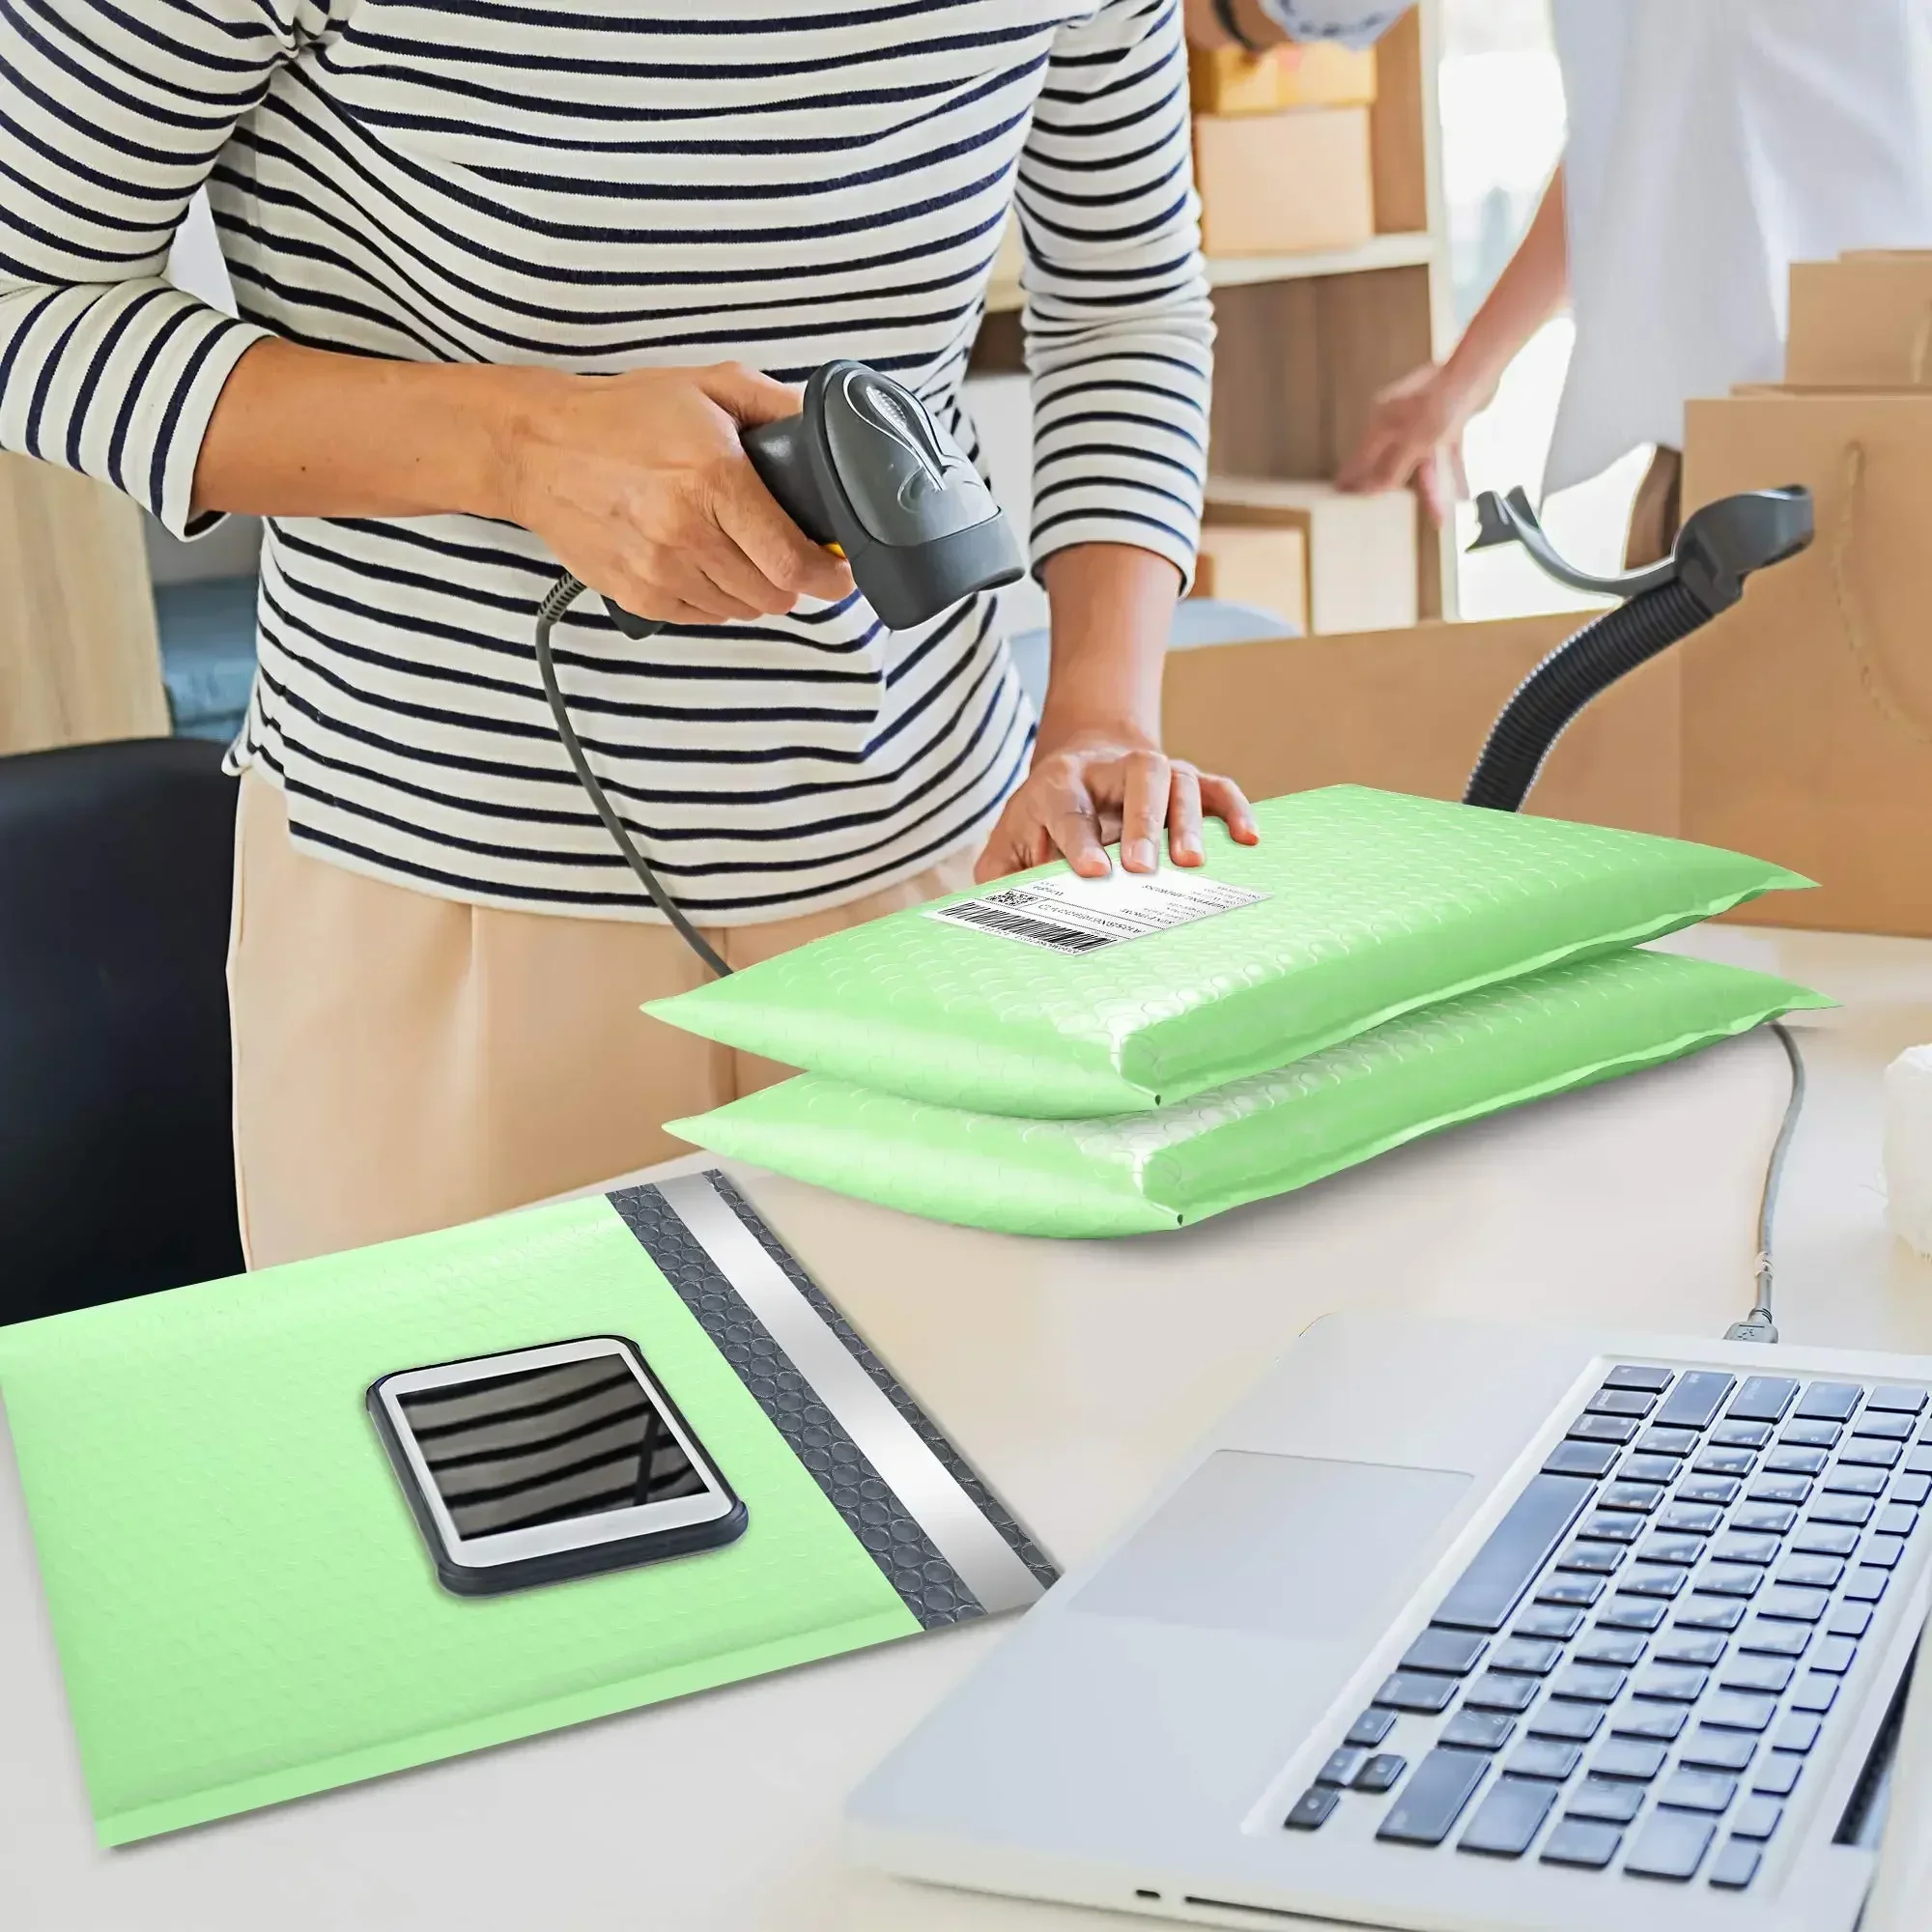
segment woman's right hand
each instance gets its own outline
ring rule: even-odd
[[[1461,441],[1466,423],[1489,400],[1475,394],[1444,364],[1429,363],[1377,393],[1362,440],[1337,476],[1337,487],[1350,493],[1377,494],[1413,483],[1434,522],[1439,526],[1450,521],[1457,498],[1468,493]]]
[[[782,613],[805,596],[833,601],[850,594],[853,581],[843,561],[804,535],[768,492],[741,446],[740,429],[795,414],[802,404],[798,391],[736,363],[694,368],[647,368],[597,379],[518,369],[503,430],[503,484],[498,513],[539,536],[570,574],[637,616],[665,622],[702,624]]]

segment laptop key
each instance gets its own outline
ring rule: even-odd
[[[1796,1412],[1799,1417],[1843,1422],[1849,1419],[1858,1407],[1862,1392],[1858,1384],[1821,1381],[1811,1383],[1806,1389]]]
[[[1724,1518],[1722,1509],[1715,1505],[1691,1503],[1672,1503],[1662,1510],[1657,1526],[1667,1531],[1709,1536],[1723,1526]]]
[[[1758,1612],[1737,1641],[1740,1650],[1783,1658],[1796,1658],[1804,1653],[1811,1639],[1811,1631],[1804,1625],[1767,1620]]]
[[[1562,1644],[1547,1640],[1526,1638],[1512,1635],[1498,1644],[1491,1660],[1491,1669],[1538,1676],[1547,1675],[1564,1657]]]
[[[1618,1480],[1609,1484],[1598,1498],[1600,1509],[1648,1514],[1658,1507],[1666,1492],[1662,1486]]]
[[[1519,1616],[1512,1628],[1511,1635],[1566,1641],[1577,1634],[1584,1622],[1584,1611],[1575,1608],[1550,1605],[1533,1605]]]
[[[1563,1742],[1587,1743],[1601,1726],[1603,1715],[1601,1707],[1578,1702],[1559,1701],[1548,1703],[1530,1720],[1529,1727],[1530,1736],[1554,1739]]]
[[[1682,1459],[1694,1451],[1699,1443],[1698,1434],[1689,1429],[1653,1426],[1644,1429],[1635,1445],[1640,1453]]]
[[[1669,1599],[1675,1598],[1683,1588],[1685,1578],[1682,1570],[1674,1566],[1648,1564],[1640,1560],[1632,1565],[1617,1580],[1618,1595]]]
[[[1440,1713],[1454,1700],[1458,1688],[1456,1680],[1399,1670],[1388,1677],[1375,1695],[1374,1702],[1390,1709],[1432,1715]]]
[[[1802,1505],[1808,1499],[1811,1489],[1811,1479],[1791,1475],[1760,1475],[1749,1490],[1751,1501]]]
[[[1637,1433],[1638,1425],[1634,1420],[1614,1416],[1585,1413],[1578,1416],[1567,1431],[1569,1438],[1622,1446],[1630,1442]]]
[[[1597,1621],[1600,1628],[1649,1634],[1656,1631],[1662,1622],[1666,1608],[1664,1601],[1636,1598],[1617,1598],[1599,1612]]]
[[[1709,1771],[1680,1768],[1661,1787],[1658,1796],[1659,1805],[1716,1814],[1726,1809],[1736,1794],[1737,1779],[1727,1775]]]
[[[1620,1846],[1622,1834],[1614,1826],[1566,1818],[1559,1821],[1547,1839],[1540,1856],[1543,1862],[1601,1870],[1608,1865]]]
[[[1699,1537],[1653,1532],[1635,1551],[1640,1561],[1686,1567],[1692,1566],[1700,1559],[1707,1546]]]
[[[1741,1655],[1725,1665],[1719,1675],[1720,1686],[1725,1689],[1761,1694],[1777,1695],[1787,1688],[1794,1673],[1794,1665],[1788,1661],[1776,1657]]]
[[[1763,1695],[1719,1690],[1700,1712],[1703,1720],[1713,1725],[1757,1733],[1765,1731],[1776,1714],[1777,1706],[1776,1698]]]
[[[1857,1548],[1860,1540],[1859,1531],[1853,1526],[1807,1521],[1791,1536],[1789,1548],[1796,1552],[1842,1557],[1849,1557]]]
[[[1292,1807],[1284,1821],[1284,1829],[1310,1831],[1318,1829],[1335,1809],[1340,1798],[1339,1792],[1332,1788],[1316,1785],[1304,1792]]]
[[[1831,1601],[1829,1592],[1821,1589],[1776,1585],[1765,1593],[1758,1606],[1760,1614],[1771,1618],[1814,1624],[1825,1614]]]
[[[1432,1627],[1423,1630],[1406,1649],[1398,1665],[1399,1670],[1456,1676],[1467,1675],[1488,1647],[1488,1639],[1481,1634]]]
[[[1726,1410],[1727,1417],[1774,1423],[1780,1419],[1797,1394],[1799,1386],[1797,1380],[1781,1378],[1753,1376],[1746,1378]]]
[[[1726,1505],[1735,1501],[1743,1487],[1739,1478],[1705,1474],[1686,1476],[1679,1484],[1676,1492],[1678,1501]]]
[[[1686,1719],[1685,1708],[1676,1705],[1651,1702],[1631,1705],[1619,1711],[1611,1722],[1614,1735],[1667,1743],[1675,1740],[1682,1730]]]
[[[1808,1673],[1789,1699],[1789,1708],[1796,1712],[1820,1715],[1829,1712],[1837,1695],[1838,1684],[1835,1677],[1814,1671]]]
[[[1786,1717],[1771,1741],[1777,1751],[1801,1754],[1808,1752],[1815,1744],[1821,1729],[1821,1721],[1816,1716],[1795,1713]]]
[[[1552,1450],[1543,1465],[1544,1472],[1598,1479],[1605,1475],[1616,1463],[1620,1452],[1616,1445],[1566,1439]]]
[[[1500,1749],[1516,1729],[1516,1718],[1504,1712],[1465,1709],[1455,1714],[1443,1728],[1438,1741],[1442,1746],[1491,1752]]]
[[[1620,1471],[1621,1477],[1631,1481],[1667,1485],[1677,1477],[1681,1464],[1676,1458],[1650,1455],[1634,1451],[1625,1457]]]
[[[1612,1736],[1597,1752],[1591,1763],[1591,1776],[1644,1783],[1654,1778],[1662,1769],[1666,1757],[1665,1747],[1657,1744]]]
[[[1315,1776],[1315,1784],[1344,1789],[1350,1787],[1367,1760],[1367,1752],[1357,1747],[1343,1747],[1331,1752]]]
[[[1925,1435],[1921,1434],[1919,1446],[1915,1448],[1907,1457],[1903,1465],[1905,1473],[1932,1476],[1932,1445]]]
[[[1633,1388],[1660,1394],[1670,1385],[1675,1372],[1665,1368],[1640,1364],[1621,1364],[1611,1369],[1605,1377],[1605,1385],[1610,1387]]]
[[[1854,1425],[1854,1436],[1881,1438],[1903,1443],[1910,1440],[1915,1432],[1916,1420],[1913,1416],[1873,1412],[1868,1409]]]
[[[1777,1584],[1830,1590],[1842,1579],[1846,1565],[1842,1559],[1830,1556],[1803,1554],[1793,1556],[1784,1562],[1776,1575]]]
[[[1773,1428],[1767,1423],[1727,1419],[1715,1425],[1709,1433],[1709,1441],[1721,1446],[1762,1449],[1773,1439]]]
[[[1925,1389],[1897,1385],[1881,1385],[1873,1390],[1865,1400],[1868,1410],[1892,1411],[1916,1416],[1926,1407],[1928,1397]]]
[[[1706,1448],[1691,1465],[1696,1475],[1738,1477],[1751,1475],[1756,1465],[1756,1457],[1752,1451],[1742,1448],[1712,1445]]]
[[[1457,1849],[1494,1857],[1519,1858],[1526,1851],[1555,1801],[1556,1791],[1546,1781],[1514,1778],[1506,1776],[1491,1788],[1460,1840]]]
[[[1882,1467],[1889,1470],[1898,1463],[1903,1453],[1899,1442],[1878,1438],[1858,1436],[1838,1450],[1838,1460],[1841,1464]]]
[[[1780,1430],[1779,1440],[1783,1442],[1829,1448],[1834,1447],[1845,1432],[1840,1424],[1818,1419],[1795,1419]]]
[[[1355,1778],[1353,1788],[1361,1793],[1378,1794],[1388,1792],[1398,1782],[1406,1767],[1405,1758],[1396,1753],[1378,1753],[1370,1757]]]
[[[1695,1767],[1737,1774],[1745,1771],[1757,1749],[1757,1739],[1748,1733],[1719,1730],[1699,1725],[1679,1751],[1680,1763]]]
[[[1541,1604],[1587,1606],[1594,1605],[1604,1592],[1605,1579],[1599,1576],[1559,1573],[1546,1578],[1537,1588],[1534,1601]]]
[[[1809,1521],[1858,1526],[1861,1527],[1869,1521],[1874,1512],[1873,1502],[1865,1498],[1848,1495],[1830,1495],[1820,1500],[1809,1512]]]
[[[1790,1505],[1748,1504],[1739,1507],[1733,1514],[1730,1526],[1735,1530],[1782,1536],[1788,1533],[1798,1519],[1798,1511]]]
[[[1746,1598],[1753,1597],[1762,1582],[1763,1573],[1759,1568],[1741,1564],[1713,1561],[1697,1577],[1694,1587],[1700,1594]]]
[[[1762,1567],[1771,1564],[1782,1553],[1783,1546],[1779,1539],[1773,1536],[1731,1531],[1719,1536],[1710,1548],[1714,1561],[1752,1564]]]
[[[1673,1632],[1669,1636],[1660,1639],[1653,1650],[1654,1661],[1661,1663],[1708,1667],[1718,1664],[1727,1649],[1727,1639],[1721,1634]]]
[[[1867,1539],[1860,1553],[1861,1562],[1866,1565],[1886,1570],[1892,1570],[1901,1559],[1906,1546],[1903,1538],[1874,1534]]]
[[[1771,1837],[1781,1819],[1783,1806],[1776,1801],[1762,1797],[1752,1796],[1746,1799],[1729,1820],[1732,1837],[1761,1841]]]
[[[1917,1473],[1902,1473],[1893,1477],[1887,1493],[1891,1501],[1916,1507],[1924,1503],[1932,1496],[1932,1476]]]
[[[1882,1598],[1888,1582],[1888,1576],[1885,1570],[1861,1564],[1855,1567],[1843,1587],[1842,1596],[1848,1604],[1868,1605],[1878,1602]]]
[[[1821,1640],[1809,1660],[1812,1670],[1839,1675],[1848,1671],[1856,1656],[1856,1644],[1847,1637],[1828,1636]]]
[[[1645,1416],[1656,1405],[1656,1396],[1648,1392],[1606,1384],[1594,1395],[1585,1406],[1586,1412],[1631,1417]]]
[[[1626,1858],[1622,1869],[1628,1874],[1682,1882],[1692,1878],[1716,1834],[1716,1827],[1707,1817],[1680,1811],[1658,1811],[1645,1823]]]
[[[1774,1751],[1761,1760],[1751,1776],[1751,1787],[1754,1793],[1779,1798],[1788,1797],[1794,1789],[1802,1772],[1804,1759],[1796,1754]]]
[[[1822,1481],[1822,1488],[1828,1496],[1850,1496],[1875,1499],[1882,1495],[1889,1485],[1889,1473],[1884,1467],[1849,1466],[1841,1463],[1831,1467]]]
[[[1734,1833],[1714,1862],[1708,1875],[1708,1884],[1725,1889],[1742,1890],[1748,1886],[1755,1874],[1761,1861],[1761,1853],[1757,1846],[1741,1839]]]
[[[1397,1716],[1393,1710],[1372,1707],[1361,1714],[1348,1731],[1344,1741],[1349,1746],[1369,1748],[1380,1744],[1397,1722]]]
[[[1674,1621],[1677,1626],[1693,1630],[1727,1633],[1736,1630],[1743,1617],[1746,1605],[1736,1599],[1694,1597],[1690,1604],[1678,1609]]]
[[[1573,1655],[1577,1662],[1630,1667],[1640,1662],[1646,1647],[1644,1635],[1604,1630],[1600,1627],[1576,1645]]]
[[[1571,1545],[1557,1559],[1557,1570],[1605,1576],[1613,1574],[1623,1561],[1626,1552],[1624,1547],[1616,1543],[1579,1541]]]
[[[1485,1754],[1438,1747],[1431,1749],[1412,1772],[1376,1832],[1378,1839],[1428,1846],[1440,1845],[1489,1771],[1491,1761]]]
[[[1700,1431],[1713,1422],[1736,1384],[1735,1378],[1723,1372],[1691,1371],[1682,1374],[1656,1413],[1658,1426],[1686,1428]]]
[[[1433,1619],[1435,1624],[1493,1634],[1501,1631],[1513,1610],[1595,1493],[1595,1486],[1584,1478],[1540,1473],[1532,1477],[1452,1588]]]
[[[1607,1704],[1615,1701],[1627,1681],[1627,1673],[1614,1667],[1573,1663],[1556,1677],[1551,1686],[1551,1695],[1593,1703]]]
[[[1565,1816],[1619,1825],[1629,1824],[1641,1808],[1645,1794],[1641,1784],[1599,1779],[1593,1773],[1578,1789],[1565,1798]]]
[[[1466,1692],[1465,1705],[1475,1709],[1519,1713],[1527,1709],[1537,1696],[1539,1686],[1533,1677],[1501,1673],[1493,1668],[1485,1672]]]
[[[1918,1509],[1895,1504],[1889,1504],[1880,1510],[1873,1527],[1876,1534],[1909,1537],[1916,1527],[1919,1514]]]
[[[1674,1703],[1693,1703],[1702,1694],[1708,1684],[1710,1673],[1703,1668],[1664,1664],[1656,1664],[1636,1677],[1633,1693],[1636,1698]]]
[[[1856,1639],[1863,1636],[1869,1629],[1872,1613],[1868,1606],[1859,1604],[1843,1604],[1833,1613],[1825,1626],[1827,1634]]]
[[[1815,1476],[1825,1469],[1830,1460],[1829,1452],[1822,1449],[1780,1444],[1764,1458],[1763,1466],[1767,1473],[1791,1473]]]
[[[1560,1782],[1568,1778],[1580,1761],[1582,1753],[1579,1746],[1553,1740],[1531,1739],[1519,1747],[1503,1769],[1508,1776],[1535,1778]]]

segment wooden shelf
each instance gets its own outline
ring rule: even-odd
[[[1207,263],[1210,285],[1219,288],[1372,271],[1384,269],[1433,265],[1436,259],[1438,242],[1427,232],[1379,235],[1359,248],[1342,251],[1317,251],[1291,255],[1208,257]],[[1018,281],[1001,278],[990,286],[987,301],[988,313],[1016,311],[1022,304]]]

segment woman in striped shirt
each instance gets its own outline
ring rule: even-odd
[[[591,760],[674,895],[733,965],[965,882],[1061,854],[1094,873],[1117,837],[1128,868],[1199,862],[1204,810],[1255,836],[1239,791],[1160,755],[1157,702],[1167,624],[1196,543],[1211,334],[1191,191],[1178,0],[666,0],[645,10],[576,11],[571,0],[0,0],[0,445],[101,476],[185,535],[233,511],[266,516],[258,676],[243,736],[231,990],[243,1234],[256,1265],[472,1217],[673,1152],[657,1122],[725,1100],[774,1070],[639,1019],[636,1007],[701,971],[648,905],[579,789],[547,716],[528,645],[536,604],[561,566],[670,630],[634,646],[585,599],[558,629],[557,661]],[[765,493],[737,445],[739,427],[792,412],[803,374],[835,355],[861,358],[907,383],[972,446],[957,397],[1002,221],[1015,197],[1024,233],[1037,429],[1034,560],[1053,606],[1053,680],[1037,725],[983,598],[910,633],[884,633],[836,558],[810,546]],[[241,310],[226,316],[161,279],[170,237],[206,184]]]

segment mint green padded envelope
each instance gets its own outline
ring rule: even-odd
[[[1046,1560],[721,1175],[701,1175],[0,1330],[0,1378],[99,1837],[114,1845],[1034,1602],[1055,1575]],[[604,1333],[631,1339],[750,1512],[745,1534],[723,1548],[495,1598],[460,1598],[442,1591],[363,1405],[369,1383],[395,1371]]]

